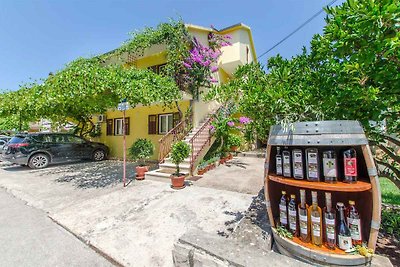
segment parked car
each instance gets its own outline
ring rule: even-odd
[[[0,135],[0,155],[2,154],[3,148],[6,143],[11,139],[11,137],[3,135]]]
[[[108,147],[102,143],[90,142],[81,137],[70,134],[54,133],[32,133],[30,134],[17,134],[3,147],[2,160],[7,161],[21,165],[27,165],[31,168],[38,169],[47,167],[51,163],[56,163],[72,161],[84,159],[91,159],[95,161],[100,161],[107,158],[109,151]]]

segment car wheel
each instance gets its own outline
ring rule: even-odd
[[[106,154],[104,150],[100,149],[93,151],[92,159],[95,161],[101,161],[105,159],[106,159]]]
[[[49,165],[50,161],[50,159],[48,155],[41,153],[40,153],[32,156],[29,160],[28,166],[33,169],[40,169],[45,168]]]

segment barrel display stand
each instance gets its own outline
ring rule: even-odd
[[[286,191],[288,195],[295,194],[298,199],[300,189],[306,189],[306,204],[311,204],[311,191],[318,191],[318,204],[321,208],[325,207],[325,192],[332,192],[332,205],[335,210],[336,202],[342,202],[347,204],[349,200],[354,200],[361,217],[361,225],[363,242],[367,242],[368,247],[375,250],[380,225],[381,203],[381,193],[376,168],[368,142],[360,123],[356,121],[316,121],[314,122],[301,122],[295,123],[288,128],[277,125],[271,127],[266,153],[265,166],[265,195],[267,210],[275,242],[281,253],[315,265],[344,266],[364,266],[369,264],[372,259],[359,255],[350,255],[339,249],[331,250],[323,246],[319,247],[311,244],[302,242],[297,236],[292,239],[283,238],[277,234],[275,222],[279,222],[279,204],[282,189]],[[320,182],[312,182],[305,179],[297,180],[276,175],[275,157],[277,152],[277,147],[292,149],[304,149],[312,147],[318,148],[320,152],[329,149],[336,150],[339,179],[336,184],[325,183],[322,177]],[[353,184],[342,183],[343,171],[342,151],[350,147],[356,149],[357,157],[358,181]]]

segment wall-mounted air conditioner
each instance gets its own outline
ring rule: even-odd
[[[106,116],[103,114],[102,114],[98,116],[98,122],[105,122],[106,120]]]

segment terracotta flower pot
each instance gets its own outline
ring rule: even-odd
[[[174,173],[172,176],[171,174],[171,182],[172,188],[177,189],[181,189],[185,187],[185,175],[181,174],[178,175],[180,176],[176,176]]]
[[[231,154],[228,155],[228,160],[231,160],[233,157],[233,155]]]
[[[232,151],[237,151],[238,150],[238,146],[231,146],[230,149]]]
[[[197,173],[199,174],[197,175],[202,175],[207,171],[204,169],[199,169]]]
[[[224,164],[226,161],[226,159],[225,158],[221,158],[220,160],[220,164]]]
[[[146,173],[149,169],[149,167],[147,166],[136,166],[136,179],[139,180],[144,180],[145,178],[145,171]]]

